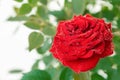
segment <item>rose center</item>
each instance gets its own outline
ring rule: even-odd
[[[81,31],[79,27],[80,26],[68,25],[67,24],[66,28],[69,34],[72,35],[80,33]]]

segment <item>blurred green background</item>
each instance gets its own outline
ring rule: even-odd
[[[113,40],[115,48],[114,55],[108,57],[101,60],[96,67],[96,68],[90,71],[92,80],[120,80],[120,0],[26,0],[28,1],[20,0],[15,0],[16,2],[20,4],[20,6],[14,6],[14,10],[16,14],[16,16],[12,16],[7,20],[12,21],[16,21],[20,22],[25,25],[28,29],[31,29],[31,33],[29,34],[28,39],[29,44],[28,49],[29,51],[36,50],[37,52],[41,57],[37,59],[31,68],[31,69],[28,73],[24,73],[20,70],[11,70],[10,73],[14,73],[16,74],[20,73],[23,74],[23,77],[21,77],[21,80],[73,80],[73,72],[69,69],[61,65],[58,61],[54,59],[49,51],[48,51],[51,45],[52,39],[53,41],[53,36],[55,35],[57,23],[60,21],[65,20],[71,19],[74,16],[72,15],[77,15],[81,14],[83,15],[87,13],[88,13],[98,18],[103,18],[106,22],[110,22],[112,23],[112,27],[114,38]],[[44,65],[44,70],[39,69],[39,63],[42,61],[45,66]]]

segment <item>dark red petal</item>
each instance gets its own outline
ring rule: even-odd
[[[65,27],[65,23],[67,22],[62,21],[60,22],[59,23],[57,28],[57,32],[56,35],[64,35],[64,34],[66,31],[62,29]]]
[[[89,14],[86,14],[85,17],[88,17],[95,18]]]
[[[102,54],[105,48],[105,43],[103,42],[99,43],[95,48],[96,52],[94,53],[101,54]]]
[[[87,44],[92,41],[92,40],[98,36],[98,32],[94,32],[93,34],[82,42],[83,46],[85,44]]]
[[[105,48],[104,51],[101,55],[101,58],[103,58],[112,54],[113,54],[113,44],[111,42],[107,42],[106,40],[105,44]]]
[[[109,23],[105,25],[111,30],[111,25],[113,24]]]
[[[79,58],[84,58],[82,59],[91,58],[89,57],[93,56],[94,52],[94,50],[91,50],[87,52],[81,52],[85,54],[79,56]],[[80,52],[80,54],[81,54],[81,53]]]
[[[104,39],[110,41],[108,40],[112,40],[112,34],[108,31],[106,30],[104,33]]]
[[[96,37],[98,37],[96,40],[96,38],[88,43],[87,45],[87,49],[90,49],[88,50],[92,49],[96,49],[97,47],[98,45],[99,47],[99,43],[100,45],[103,41],[104,43],[103,38],[101,35]],[[104,48],[104,47],[103,46],[103,48]]]
[[[99,60],[100,59],[99,56],[95,56],[95,55],[91,57],[86,59],[80,59],[72,61],[65,61],[61,62],[64,63],[62,64],[70,68],[77,73],[82,72],[83,72],[87,71],[95,67]]]

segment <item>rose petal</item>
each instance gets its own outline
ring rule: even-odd
[[[53,42],[52,47],[50,50],[55,58],[56,58],[62,63],[66,66],[67,66],[76,72],[86,71],[91,69],[95,67],[100,58],[102,58],[112,54],[113,52],[113,47],[112,40],[113,36],[112,35],[111,24],[109,23],[104,23],[106,22],[102,19],[96,18],[88,14],[84,16],[80,15],[81,16],[74,16],[73,19],[60,22],[57,28],[57,32],[54,38]]]
[[[80,57],[82,59],[83,57],[83,59],[88,58],[89,58],[96,52],[93,50],[88,50],[90,51],[83,52],[81,53],[85,53],[83,55],[79,55],[79,59]]]
[[[72,61],[65,61],[61,62],[63,63],[63,65],[67,66],[73,70],[74,71],[78,73],[80,72],[84,72],[89,70],[95,67],[100,58],[98,57],[100,56],[95,56],[95,55],[91,57],[86,59],[80,59]]]
[[[103,58],[112,54],[113,52],[113,44],[111,42],[105,41],[105,48],[103,53],[101,54],[101,58]]]
[[[92,40],[98,36],[98,32],[94,32],[94,34],[92,34],[89,38],[85,39],[82,43],[83,45],[88,43],[92,41]]]

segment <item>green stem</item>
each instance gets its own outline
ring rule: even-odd
[[[91,78],[89,74],[89,72],[81,72],[80,74],[74,73],[74,80],[91,80]]]

